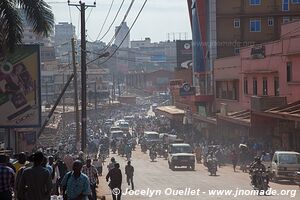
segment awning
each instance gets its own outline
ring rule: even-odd
[[[296,101],[296,102],[291,103],[284,106],[272,108],[263,112],[255,113],[257,114],[266,116],[271,117],[288,120],[296,121],[300,121],[300,101]]]
[[[202,122],[206,122],[212,124],[217,125],[217,122],[216,117],[209,117],[203,116],[199,114],[193,114],[193,116],[194,120],[198,120]]]
[[[229,114],[225,116],[220,114],[217,115],[219,119],[221,119],[230,122],[235,123],[241,125],[250,127],[251,126],[251,122],[250,118],[251,114],[250,115],[250,110],[245,110],[236,112],[231,113],[227,113]]]
[[[177,106],[160,106],[162,107],[157,107],[154,112],[159,114],[162,115],[163,115],[170,119],[173,119],[177,117],[178,118],[183,118],[184,114],[185,116],[185,111],[176,107]]]

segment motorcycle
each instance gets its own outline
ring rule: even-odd
[[[121,144],[118,149],[118,155],[122,155],[120,156],[124,157],[125,151],[125,146]]]
[[[112,149],[113,154],[116,154],[117,149],[116,146],[113,146]]]
[[[157,154],[154,150],[150,150],[150,151],[149,155],[152,162],[154,162],[155,158],[156,160]]]
[[[127,152],[126,155],[127,161],[130,161],[131,157],[131,152]]]
[[[269,181],[268,176],[268,172],[261,169],[255,169],[250,173],[250,177],[252,181],[251,183],[254,189],[257,190],[266,192],[267,191],[269,187],[268,183]]]
[[[163,154],[164,159],[167,160],[168,156],[168,150],[166,149],[164,149]]]
[[[216,176],[217,169],[218,163],[216,158],[210,158],[207,160],[207,164],[208,170],[209,171],[211,176],[214,176],[212,175]]]
[[[146,154],[147,148],[146,144],[141,144],[141,150],[144,154],[145,152]]]
[[[158,149],[158,155],[159,157],[163,157],[164,153],[164,150],[162,146],[159,146]]]
[[[136,140],[134,137],[131,142],[132,150],[135,151],[136,147],[136,143],[137,145]]]

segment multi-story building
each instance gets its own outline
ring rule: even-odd
[[[300,61],[299,51],[300,37],[300,20],[282,25],[280,39],[274,41],[257,45],[241,48],[240,55],[231,57],[216,59],[214,67],[214,74],[216,90],[215,99],[215,107],[217,112],[221,112],[217,116],[217,125],[220,127],[218,135],[223,137],[241,139],[241,137],[248,138],[256,138],[262,142],[276,148],[298,150],[300,149],[299,125],[300,119],[299,110],[300,106],[299,83],[300,79],[298,65]]]
[[[188,0],[190,6],[196,7],[199,23],[201,30],[201,35],[202,39],[205,43],[205,50],[211,54],[210,47],[217,47],[217,57],[220,58],[228,56],[232,56],[238,54],[240,48],[248,45],[270,41],[279,39],[280,35],[281,25],[293,20],[299,19],[300,3],[298,0],[272,0],[268,1],[262,0],[235,0],[227,1],[205,0]]]
[[[49,103],[51,104],[55,102],[62,90],[62,89],[69,78],[73,71],[72,69],[58,69],[60,70],[42,71],[41,74],[41,96],[43,104]],[[105,98],[108,98],[109,90],[109,83],[110,79],[109,75],[109,71],[105,69],[88,69],[87,74],[87,92],[89,101],[95,100],[95,94],[97,94],[98,101]],[[74,90],[72,82],[65,93],[64,98],[74,99]],[[80,89],[80,76],[77,76],[78,81],[78,86]],[[78,74],[80,74],[80,69],[77,70]],[[68,103],[74,103],[72,101]]]
[[[135,48],[146,47],[151,47],[155,44],[151,43],[151,39],[148,37],[143,40],[134,40],[130,42],[131,44],[131,48]]]
[[[59,23],[55,25],[55,43],[56,57],[58,57],[59,58],[61,62],[69,62],[70,60],[70,52],[72,51],[71,44],[71,38],[74,37],[75,37],[75,26],[70,23],[66,22],[59,22]]]
[[[129,27],[128,27],[126,22],[121,22],[123,23],[119,26],[116,26],[115,29],[115,39],[114,44],[118,46],[120,46],[121,45],[121,48],[129,48],[130,42],[130,38]],[[122,43],[122,45],[120,44]],[[123,44],[122,42],[123,41]]]

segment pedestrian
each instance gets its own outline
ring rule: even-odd
[[[112,157],[111,160],[111,162],[107,165],[108,171],[112,170],[115,166],[116,162],[114,157]]]
[[[122,190],[121,191],[122,179],[122,174],[120,168],[119,170],[120,166],[119,163],[115,163],[115,167],[109,171],[106,177],[106,181],[108,182],[110,178],[110,181],[109,186],[112,191],[112,194],[113,200],[121,200],[121,196]]]
[[[59,187],[62,180],[64,176],[68,171],[66,164],[60,159],[58,158],[57,162],[57,166],[59,173],[59,177],[57,181],[58,190],[57,188],[58,192],[59,191]]]
[[[98,174],[96,167],[91,164],[91,159],[87,159],[86,161],[86,165],[83,166],[82,172],[87,175],[90,181],[90,186],[92,194],[92,200],[97,200],[96,188],[99,183]]]
[[[67,154],[65,156],[63,160],[64,162],[67,167],[67,169],[68,171],[72,171],[72,167],[74,166],[72,166],[74,161],[73,157],[67,152]]]
[[[125,168],[125,172],[127,180],[128,186],[130,186],[130,184],[133,191],[134,189],[133,177],[134,173],[134,168],[131,164],[131,161],[128,161],[126,166]]]
[[[98,172],[99,176],[102,176],[103,166],[103,162],[101,157],[98,158],[96,154],[95,157],[93,160],[93,164],[96,168]]]
[[[50,198],[51,191],[52,187],[51,175],[47,169],[42,166],[42,163],[44,159],[44,157],[43,153],[38,151],[31,156],[30,160],[34,161],[33,162],[33,167],[31,167],[24,169],[20,179],[20,182],[18,186],[18,197],[19,199],[30,200],[49,200]]]
[[[231,154],[231,159],[233,166],[234,172],[236,172],[236,168],[238,160],[238,155],[234,149]]]
[[[20,169],[21,168],[28,164],[26,154],[24,152],[20,152],[22,153],[18,154],[18,158],[17,162],[13,163],[14,168],[15,166],[16,172],[17,174]]]
[[[7,166],[7,164],[9,161],[9,157],[5,155],[0,155],[0,199],[7,200],[12,200],[12,193],[14,186],[15,177],[15,173],[13,169]]]
[[[66,173],[61,183],[61,185],[63,193],[63,199],[66,200],[87,200],[92,198],[91,193],[91,191],[89,179],[86,175],[81,172],[83,164],[80,160],[76,160],[73,164],[73,171]]]
[[[196,157],[197,164],[198,163],[200,163],[201,165],[202,153],[202,149],[198,143],[195,149]]]

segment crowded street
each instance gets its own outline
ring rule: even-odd
[[[248,192],[253,191],[250,182],[249,174],[241,171],[233,172],[232,165],[229,164],[218,169],[217,176],[210,176],[206,168],[202,164],[198,164],[195,171],[186,170],[185,168],[180,168],[173,171],[168,168],[167,161],[162,158],[158,158],[155,162],[151,162],[148,155],[141,152],[139,148],[137,151],[133,152],[132,164],[135,169],[134,178],[135,190],[138,191],[150,189],[151,190],[161,190],[163,194],[150,197],[150,192],[146,195],[137,194],[129,195],[131,193],[122,196],[122,199],[127,200],[133,200],[152,199],[156,200],[191,199],[222,199],[229,200],[236,199],[247,200],[270,199],[274,200],[291,199],[297,199],[300,193],[299,186],[296,185],[289,182],[270,183],[270,187],[279,193],[282,190],[290,191],[288,195],[270,195],[266,196],[252,195],[235,195],[236,190],[248,190]],[[105,180],[107,169],[105,165],[103,175],[100,179],[100,185],[98,189],[98,194],[105,195],[108,200],[112,199],[111,192],[108,187],[108,184]],[[195,189],[200,189],[199,195],[193,196],[188,194],[181,196],[176,194],[168,195],[165,194],[165,189],[171,188],[173,191],[178,190],[185,190],[186,188]],[[131,187],[127,185],[124,170],[126,163],[126,159],[112,154],[120,164],[123,175],[123,182],[122,187],[123,193]],[[218,190],[221,192],[224,190],[233,190],[230,195],[221,194],[209,195],[209,190]],[[104,165],[108,164],[106,161]]]
[[[300,0],[226,0],[107,0],[103,1],[89,0],[0,0],[0,200],[216,200],[300,200]]]

